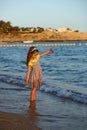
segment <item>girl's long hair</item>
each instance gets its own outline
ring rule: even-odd
[[[30,47],[28,52],[27,55],[26,64],[28,67],[28,64],[31,58],[32,54],[36,51],[37,51],[39,50],[35,50],[33,51],[34,48],[37,48],[33,46],[31,47]]]

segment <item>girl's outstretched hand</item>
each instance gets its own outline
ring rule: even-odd
[[[49,53],[54,53],[54,51],[55,50],[51,49],[50,48]]]

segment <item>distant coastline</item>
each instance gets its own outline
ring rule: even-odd
[[[63,32],[58,32],[46,30],[40,33],[31,33],[25,32],[19,33],[21,32],[15,33],[7,33],[9,34],[4,33],[0,35],[0,42],[20,42],[29,41],[42,42],[47,41],[45,42],[62,41],[75,41],[79,40],[77,41],[87,40],[87,32],[67,32],[69,31]]]
[[[10,22],[8,22],[10,21],[6,22],[2,20],[0,22],[0,42],[23,42],[27,41],[26,42],[30,41],[31,43],[31,41],[40,42],[49,41],[47,42],[60,41],[76,41],[87,40],[87,32],[80,32],[77,30],[73,30],[69,28],[64,28],[54,29],[50,28],[34,27],[21,27],[21,28],[17,26],[12,26]]]

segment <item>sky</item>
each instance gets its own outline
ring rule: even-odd
[[[55,29],[62,28],[69,28],[73,30],[78,30],[81,32],[87,32],[87,0],[0,0],[0,20],[9,21],[10,21],[13,26],[26,27],[36,27],[51,28]]]

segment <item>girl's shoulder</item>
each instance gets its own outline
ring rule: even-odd
[[[40,58],[40,54],[38,54],[35,59],[39,60],[38,59]]]
[[[31,62],[35,62],[39,60],[40,56],[40,54],[39,54],[33,59],[31,59]]]
[[[33,62],[31,60],[28,62],[28,66],[32,66],[31,67],[33,66]]]
[[[40,57],[40,54],[38,54],[35,59],[31,59],[28,64],[28,66],[29,66],[33,67],[33,63],[38,61]]]

